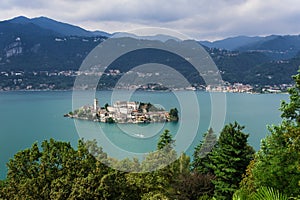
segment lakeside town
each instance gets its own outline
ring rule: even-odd
[[[99,72],[91,72],[81,71],[68,70],[64,71],[57,71],[53,72],[47,71],[36,71],[32,72],[16,71],[1,71],[0,74],[1,82],[0,87],[0,91],[32,91],[39,90],[43,91],[54,90],[72,90],[75,78],[81,75],[89,76],[91,75],[98,76],[115,77],[124,75],[118,70],[109,70],[105,73]],[[135,85],[135,84],[123,86],[118,86],[117,90],[118,89],[133,89],[151,91],[172,91],[185,90],[215,92],[249,93],[283,93],[287,91],[287,89],[293,86],[292,84],[268,85],[261,86],[239,83],[230,83],[225,81],[218,85],[211,85],[193,84],[192,86],[180,88],[176,87],[166,87],[159,83],[148,84],[144,85]],[[150,77],[154,74],[150,73],[138,73],[137,75],[142,78],[145,77]],[[111,85],[102,85],[102,87],[96,89],[112,89]],[[84,85],[82,89],[90,89],[86,86],[85,88]]]
[[[145,123],[168,122],[175,122],[179,120],[179,117],[177,108],[173,108],[168,112],[162,108],[159,108],[150,103],[146,103],[131,101],[132,102],[122,101],[117,101],[112,105],[105,104],[103,108],[99,106],[99,102],[97,98],[95,98],[92,106],[87,105],[75,110],[68,113],[63,116],[65,117],[86,120],[97,122],[110,123]]]

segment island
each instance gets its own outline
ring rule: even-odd
[[[100,107],[98,99],[95,98],[92,106],[83,106],[80,108],[70,112],[64,115],[64,117],[74,118],[79,119],[92,121],[96,122],[111,123],[144,123],[167,122],[177,122],[179,119],[178,111],[177,108],[172,108],[169,112],[163,109],[164,108],[159,108],[150,103],[146,103],[133,101],[132,102],[124,101],[116,101],[113,105],[105,104],[104,107]]]

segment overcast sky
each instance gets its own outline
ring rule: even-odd
[[[112,32],[125,31],[142,27],[157,27],[170,28],[180,32],[198,40],[214,40],[232,36],[245,35],[250,36],[259,35],[282,34],[300,34],[300,0],[27,0],[0,0],[0,21],[22,15],[31,18],[41,16],[45,16],[60,21],[77,25],[89,30],[101,30],[112,33]]]

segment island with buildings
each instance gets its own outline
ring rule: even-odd
[[[112,123],[138,123],[171,122],[175,122],[179,120],[179,117],[177,108],[172,108],[169,112],[163,109],[164,108],[159,108],[150,103],[146,103],[131,101],[133,102],[121,101],[117,101],[112,105],[106,104],[102,107],[99,106],[99,101],[95,98],[92,106],[83,106],[80,108],[70,112],[64,115],[64,117],[93,121],[97,122]]]

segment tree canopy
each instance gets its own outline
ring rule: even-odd
[[[209,154],[210,156],[213,149],[216,145],[217,143],[217,139],[218,139],[212,128],[210,128],[203,136],[203,141],[202,141],[196,146],[193,154],[193,158],[194,158],[192,163],[193,169],[199,173],[204,174],[208,174],[206,173],[213,174],[214,174],[213,170],[208,166],[211,164],[212,164],[210,159],[209,158]]]
[[[196,199],[201,196],[208,193],[212,194],[213,188],[210,176],[191,173],[190,168],[190,158],[183,153],[177,158],[177,154],[173,148],[174,141],[170,133],[167,129],[160,137],[157,148],[160,151],[155,151],[148,154],[145,159],[141,162],[137,159],[125,159],[120,161],[110,158],[103,152],[101,147],[98,147],[95,141],[84,141],[80,140],[75,150],[69,143],[56,141],[52,139],[43,142],[40,146],[35,142],[30,148],[18,152],[8,163],[8,172],[6,180],[0,182],[0,199],[108,199],[129,199]],[[126,172],[134,169],[135,172]]]
[[[261,144],[261,148],[257,153],[253,164],[248,167],[248,173],[242,183],[242,187],[249,193],[255,191],[261,187],[271,187],[278,190],[291,197],[297,197],[300,193],[299,181],[300,181],[300,121],[300,73],[293,77],[295,81],[295,86],[289,89],[290,101],[288,102],[283,101],[280,109],[282,112],[282,123],[276,126],[269,127],[270,135],[263,140]]]
[[[230,199],[235,191],[239,188],[239,184],[242,179],[242,176],[245,170],[253,156],[254,152],[253,148],[247,144],[248,133],[247,135],[241,131],[245,128],[236,122],[233,124],[226,125],[221,132],[216,147],[212,151],[211,155],[209,155],[209,159],[211,160],[211,164],[208,165],[213,171],[216,177],[216,179],[212,181],[215,187],[214,194],[215,199]]]

